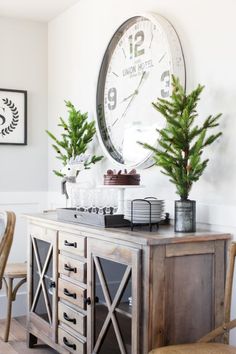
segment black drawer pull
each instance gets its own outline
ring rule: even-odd
[[[64,289],[64,295],[65,295],[69,297],[74,297],[72,298],[76,299],[76,293],[70,293],[65,287]]]
[[[76,242],[72,243],[68,242],[69,241],[65,240],[64,243],[65,246],[77,248],[77,243]]]
[[[68,347],[74,349],[72,350],[76,350],[76,345],[72,343],[69,343],[66,337],[63,337],[63,343]]]
[[[84,298],[84,303],[87,305],[91,305],[91,299],[89,296],[88,298]]]
[[[56,285],[55,281],[50,281],[49,286],[51,288],[55,288],[56,286]]]
[[[76,319],[74,318],[69,318],[67,314],[67,313],[64,312],[63,315],[63,317],[66,321],[71,322],[74,324],[76,324]]]
[[[66,264],[64,264],[64,270],[72,272],[77,273],[77,269],[75,266],[74,268],[69,266]]]

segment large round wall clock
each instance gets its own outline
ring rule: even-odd
[[[164,118],[153,108],[152,103],[158,98],[168,98],[171,93],[171,74],[177,75],[184,86],[185,82],[185,68],[183,55],[179,39],[172,25],[162,16],[154,14],[146,14],[130,18],[119,27],[111,39],[105,52],[98,77],[96,101],[96,109],[99,137],[106,154],[112,161],[121,166],[144,168],[150,166],[151,157],[150,151],[143,148],[138,142],[147,142],[152,145],[156,145],[157,139],[156,129],[163,128]]]

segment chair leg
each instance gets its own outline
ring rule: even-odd
[[[6,324],[4,336],[4,342],[8,342],[10,326],[11,321],[12,305],[12,292],[13,280],[12,278],[8,278],[7,295],[7,313]]]

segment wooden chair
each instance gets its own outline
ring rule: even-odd
[[[0,238],[1,236],[0,245],[0,289],[2,286],[2,279],[5,284],[7,296],[7,315],[5,331],[3,340],[6,342],[8,341],[10,326],[11,319],[12,301],[14,301],[16,297],[16,294],[21,285],[26,281],[26,264],[11,264],[7,265],[7,262],[13,240],[15,226],[15,222],[16,218],[14,212],[0,212]],[[13,280],[16,278],[22,278],[15,286],[13,289]]]
[[[236,347],[228,345],[229,337],[229,331],[236,327],[236,319],[230,321],[230,314],[232,293],[233,279],[234,270],[236,253],[236,243],[233,242],[230,247],[228,268],[227,272],[225,292],[224,322],[221,326],[211,332],[200,339],[197,343],[191,344],[185,344],[169,346],[158,348],[153,350],[148,354],[232,354],[236,354]],[[224,344],[220,343],[209,343],[214,339],[223,334]]]

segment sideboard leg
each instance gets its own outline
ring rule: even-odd
[[[27,337],[26,341],[27,339],[27,344],[28,348],[33,348],[34,345],[38,343],[37,342],[38,338],[29,332],[27,333]]]

